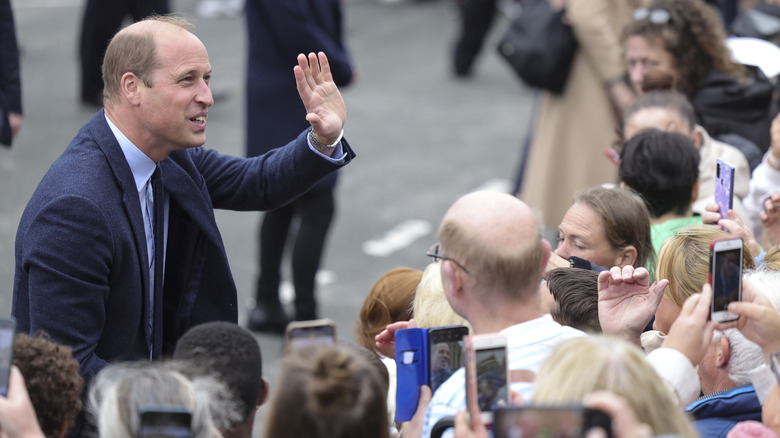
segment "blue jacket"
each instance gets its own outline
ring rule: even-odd
[[[164,191],[170,196],[164,291],[166,301],[174,299],[176,317],[164,321],[165,329],[155,325],[153,353],[149,351],[150,340],[145,328],[150,318],[149,264],[139,197],[131,170],[101,110],[81,130],[44,176],[23,213],[16,236],[13,311],[21,332],[45,331],[57,342],[71,346],[87,383],[108,362],[160,357],[171,353],[176,341],[189,327],[214,320],[237,321],[237,293],[213,209],[258,210],[275,208],[292,201],[320,179],[341,167],[326,160],[310,150],[304,132],[287,146],[262,156],[249,159],[226,156],[202,147],[175,151],[159,163]],[[355,155],[344,141],[347,163]],[[162,309],[155,304],[155,314]]]
[[[744,385],[703,397],[689,405],[685,410],[695,418],[694,425],[702,438],[725,438],[729,431],[739,422],[749,420],[761,421],[761,405],[752,385]]]

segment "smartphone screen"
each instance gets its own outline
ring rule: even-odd
[[[493,411],[501,406],[506,406],[509,395],[507,381],[506,346],[490,348],[479,349],[475,347],[475,359],[477,394],[477,402],[481,412]]]
[[[0,318],[0,395],[7,396],[8,390],[11,367],[13,363],[13,350],[16,327],[15,319],[12,316],[7,318]]]
[[[459,325],[458,326],[440,327],[428,329],[428,345],[429,349],[428,356],[428,382],[432,392],[435,392],[438,387],[451,376],[452,373],[463,366],[463,350],[464,346],[463,337],[468,334],[468,330],[465,326]]]
[[[719,207],[721,218],[727,218],[727,211],[733,208],[733,193],[735,168],[728,163],[719,159],[716,164],[716,177],[715,200]]]
[[[523,407],[499,408],[495,413],[494,432],[494,438],[584,438],[588,430],[594,427],[600,427],[606,432],[607,436],[611,437],[611,421],[608,415],[600,411],[579,407],[547,407],[525,406]]]
[[[314,345],[325,345],[332,344],[336,341],[335,324],[329,320],[316,320],[312,321],[294,322],[289,325],[287,329],[287,335],[288,349],[293,350]]]
[[[741,300],[741,288],[743,251],[742,238],[734,239],[720,239],[713,242],[711,250],[711,262],[710,281],[713,290],[712,319],[719,322],[733,320],[738,317],[727,310],[730,302]]]
[[[162,408],[158,410],[143,410],[140,414],[140,425],[138,438],[191,438],[191,415],[189,411],[184,408]]]

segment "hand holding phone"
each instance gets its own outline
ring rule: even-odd
[[[13,352],[16,329],[16,321],[12,316],[5,318],[0,318],[0,395],[6,397],[8,393],[9,381],[13,359]]]
[[[719,207],[719,211],[722,219],[728,219],[727,211],[733,208],[734,185],[735,169],[732,165],[718,158],[716,165],[716,177],[715,200]]]
[[[712,287],[713,293],[711,312],[711,319],[716,322],[723,322],[736,320],[739,316],[728,311],[728,304],[734,301],[742,301],[742,288],[743,240],[738,237],[713,240],[710,247],[710,265],[709,282]]]
[[[500,334],[472,335],[464,338],[466,349],[466,399],[469,412],[475,404],[482,414],[482,421],[486,424],[493,423],[493,413],[497,408],[509,405],[510,399],[507,357],[507,339]]]

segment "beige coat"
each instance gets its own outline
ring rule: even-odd
[[[556,229],[571,203],[574,193],[578,190],[603,183],[615,183],[617,178],[617,167],[605,157],[604,150],[617,140],[618,121],[606,91],[605,82],[625,72],[619,35],[623,26],[629,22],[633,8],[632,0],[569,0],[567,15],[573,27],[579,46],[564,93],[558,96],[543,91],[539,105],[520,199],[543,212],[546,228]]]

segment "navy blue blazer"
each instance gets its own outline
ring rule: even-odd
[[[327,55],[335,83],[340,87],[348,85],[352,79],[352,67],[348,53],[342,41],[342,14],[339,0],[247,0],[245,12],[248,38],[246,151],[248,156],[257,156],[287,143],[308,126],[305,108],[299,97],[294,77],[290,72],[297,63],[297,54],[322,51]],[[336,182],[336,172],[318,184],[314,190],[332,189]]]
[[[108,362],[149,358],[149,340],[145,329],[149,316],[149,266],[139,197],[130,169],[101,109],[79,132],[65,151],[52,165],[31,198],[22,216],[16,237],[13,312],[21,332],[45,331],[56,341],[72,347],[87,382]],[[310,150],[304,132],[288,145],[259,157],[247,159],[227,156],[202,147],[176,151],[159,163],[164,187],[170,198],[164,294],[175,306],[175,321],[164,320],[165,331],[156,326],[154,359],[170,353],[177,339],[191,326],[214,320],[237,321],[237,293],[213,209],[260,210],[275,208],[292,201],[320,179],[342,166],[329,162]],[[344,142],[347,164],[354,155],[350,147]]]

